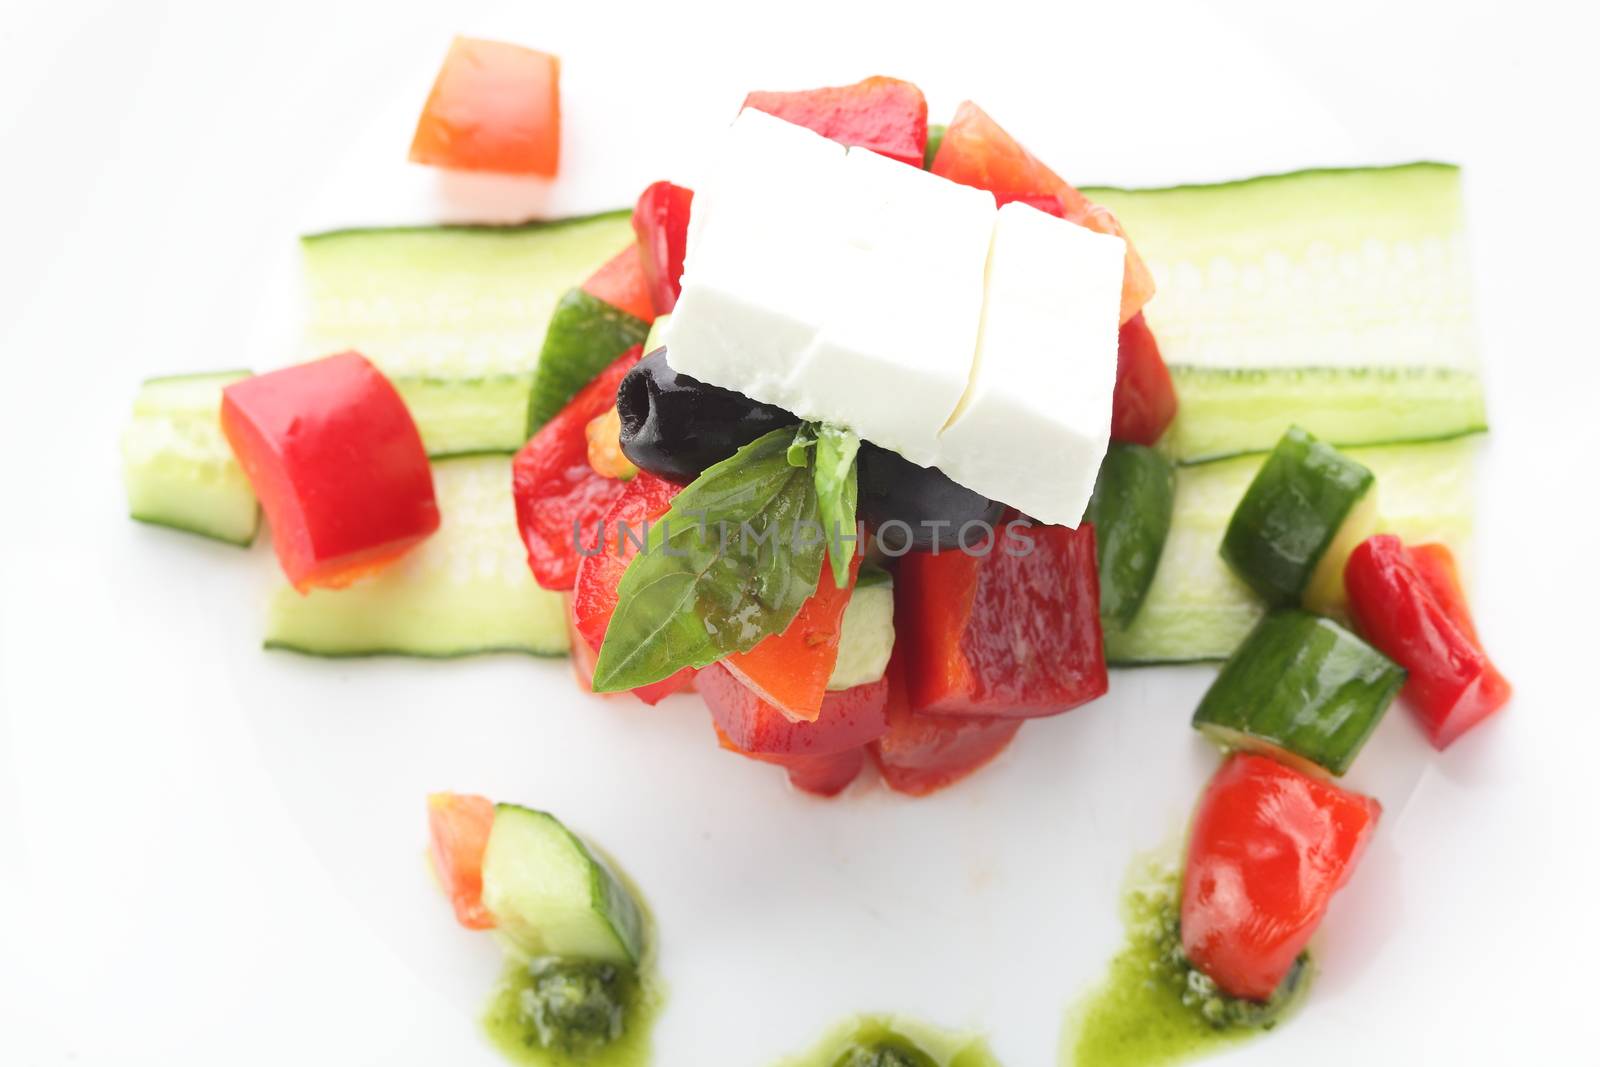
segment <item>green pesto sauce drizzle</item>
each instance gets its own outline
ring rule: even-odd
[[[1147,859],[1136,865],[1122,903],[1128,942],[1112,960],[1105,981],[1070,1011],[1062,1036],[1061,1063],[1067,1067],[1157,1067],[1174,1064],[1239,1043],[1278,1025],[1299,1003],[1310,984],[1312,968],[1305,953],[1272,1000],[1262,1004],[1230,997],[1183,958],[1178,924],[1180,883],[1177,871],[1168,864]]]
[[[866,1014],[852,1017],[832,1028],[809,1050],[799,1055],[782,1059],[773,1067],[1000,1067],[982,1038],[968,1033],[952,1033],[904,1017]]]
[[[650,971],[589,962],[550,960],[523,961],[509,956],[482,1022],[491,1041],[509,1060],[532,1067],[643,1067],[651,1061],[651,1031],[662,997]]]

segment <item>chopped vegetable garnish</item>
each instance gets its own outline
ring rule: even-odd
[[[642,256],[637,244],[630,244],[608,261],[583,283],[583,291],[647,323],[651,322],[655,316],[648,278],[644,271]]]
[[[1141,312],[1123,324],[1119,332],[1117,377],[1112,402],[1111,438],[1116,441],[1152,446],[1159,440],[1177,413],[1178,402],[1172,378],[1144,316]]]
[[[872,742],[871,752],[886,784],[897,792],[922,797],[954,784],[993,761],[1011,742],[1022,725],[1021,719],[919,714],[910,710],[902,664],[898,656],[892,658],[888,671],[890,686],[887,732]]]
[[[757,109],[807,128],[847,146],[860,146],[920,168],[928,139],[927,102],[915,84],[890,77],[874,76],[852,85],[791,92],[750,92],[743,103],[745,107]]]
[[[340,587],[386,566],[436,530],[440,522],[427,455],[409,411],[389,380],[359,353],[349,352],[232,383],[223,390],[221,426],[271,525],[274,548],[286,576],[302,593],[313,586]]]
[[[848,690],[828,692],[817,720],[809,722],[792,720],[740,682],[720,663],[701,670],[696,683],[711,712],[713,722],[735,748],[747,753],[801,755],[825,755],[858,748],[872,741],[887,729],[887,710],[890,686],[887,677]]]
[[[412,162],[452,169],[554,177],[557,171],[560,152],[560,62],[556,56],[504,42],[458,37],[453,42],[419,118],[409,155]]]
[[[1359,631],[1409,672],[1402,694],[1432,744],[1441,750],[1505,705],[1511,697],[1511,687],[1489,659],[1479,642],[1447,548],[1431,544],[1408,550],[1392,534],[1371,537],[1352,552],[1343,577],[1349,592],[1349,609]]]
[[[687,243],[687,232],[693,194],[692,190],[659,180],[645,189],[637,202],[633,216],[633,225],[639,245],[641,265],[656,315],[671,314],[680,292]]]
[[[486,798],[470,794],[436,793],[428,797],[431,858],[435,873],[450,900],[460,924],[470,929],[490,929],[496,922],[482,902],[482,872],[483,858],[494,817],[494,805]]]

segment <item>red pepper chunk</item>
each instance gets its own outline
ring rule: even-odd
[[[590,276],[581,287],[588,294],[646,322],[651,321],[655,316],[649,285],[644,272],[641,256],[637,244],[630,244]]]
[[[864,746],[833,753],[821,754],[787,754],[747,752],[739,748],[713,723],[721,747],[750,759],[783,767],[792,785],[801,791],[823,797],[832,797],[843,791],[858,777],[866,762],[866,750]]]
[[[1360,632],[1376,647],[1408,671],[1402,694],[1433,746],[1441,750],[1505,705],[1511,697],[1511,686],[1490,661],[1480,644],[1455,572],[1454,560],[1442,546],[1425,546],[1407,551],[1393,535],[1377,535],[1358,545],[1345,565],[1345,581],[1351,616]]]
[[[586,675],[590,681],[609,622],[617,606],[619,586],[629,564],[647,537],[648,525],[663,516],[682,487],[642,471],[626,484],[609,509],[598,520],[585,523],[581,533],[584,554],[578,565],[572,600],[573,625],[589,649]],[[665,679],[629,691],[651,706],[670,695],[690,689],[696,672],[693,668],[686,668]]]
[[[1309,776],[1263,756],[1240,753],[1229,757],[1215,774],[1200,801],[1191,827],[1181,906],[1181,935],[1186,957],[1230,995],[1255,1000],[1267,1000],[1287,974],[1323,918],[1332,895],[1349,880],[1382,811],[1377,801]]]
[[[1029,526],[1016,521],[998,531],[992,550],[981,556],[958,551],[909,553],[900,562],[895,585],[898,640],[904,642],[910,709],[917,714],[1022,718],[1057,715],[1106,693],[1108,684],[1098,609],[1099,593],[1093,527],[1086,522],[1075,530],[1057,526]]]
[[[887,678],[840,691],[828,691],[817,719],[813,722],[794,722],[735,678],[720,662],[700,670],[696,684],[710,711],[714,724],[736,749],[747,754],[798,756],[803,755],[828,755],[860,748],[884,733],[888,726],[887,713],[889,686]]]
[[[408,157],[412,162],[452,169],[554,177],[558,168],[560,144],[559,59],[552,55],[504,42],[458,37],[453,42],[420,115]]]
[[[681,281],[686,253],[687,232],[693,196],[692,190],[659,180],[647,187],[638,200],[632,218],[632,224],[637,238],[641,264],[656,316],[671,313],[681,290]]]
[[[844,145],[861,147],[920,168],[923,162],[928,132],[928,111],[925,97],[917,85],[891,77],[873,76],[851,85],[790,92],[756,91],[747,95],[743,105],[807,128]]]
[[[1008,746],[1023,723],[1018,719],[928,715],[911,712],[901,658],[898,653],[892,657],[888,670],[890,693],[887,711],[889,730],[871,743],[871,753],[886,784],[893,790],[913,796],[925,796],[952,785],[987,765]]]
[[[1052,213],[1093,230],[1123,238],[1127,245],[1119,322],[1131,319],[1154,294],[1155,286],[1149,270],[1111,212],[1095,204],[1039,160],[973,102],[965,101],[959,106],[944,135],[930,169],[934,173],[959,183],[992,192],[1000,204],[1020,199],[1040,207],[1041,199],[1056,199],[1062,210]]]
[[[729,654],[720,663],[764,701],[780,709],[785,716],[799,721],[815,721],[820,713],[829,679],[837,662],[843,615],[850,600],[863,556],[858,552],[851,561],[848,580],[844,588],[835,587],[829,563],[825,558],[816,592],[804,602],[794,620],[782,633],[769,636],[746,652]]]
[[[1170,373],[1161,355],[1155,339],[1141,312],[1124,323],[1119,331],[1117,375],[1112,400],[1111,440],[1154,446],[1176,415],[1178,402]]]
[[[302,593],[314,586],[341,587],[389,564],[437,529],[440,521],[427,454],[413,419],[394,386],[363,355],[348,352],[236,382],[223,390],[221,426],[271,524],[275,551],[288,580]]]
[[[428,813],[430,833],[430,856],[433,868],[462,926],[477,930],[492,928],[497,924],[482,902],[482,863],[494,817],[494,804],[484,797],[464,794],[436,793],[428,796]]]
[[[591,528],[623,493],[627,483],[600,475],[590,466],[587,427],[592,420],[614,406],[619,383],[643,352],[636,345],[605,369],[524,445],[514,458],[512,470],[513,490],[518,526],[528,553],[529,566],[541,587],[555,591],[572,590],[578,568],[577,532]]]

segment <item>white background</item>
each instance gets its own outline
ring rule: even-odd
[[[1133,852],[1173,841],[1215,757],[1185,724],[1208,670],[1117,673],[1109,700],[1025,730],[1002,762],[966,786],[920,803],[867,788],[828,805],[788,794],[774,771],[720,754],[692,701],[652,710],[579,698],[560,662],[321,663],[257,650],[265,559],[124,520],[115,441],[138,380],[153,373],[284,362],[293,342],[294,235],[310,225],[616,206],[658,176],[692,179],[699,145],[750,88],[808,87],[890,72],[922,83],[938,118],[969,95],[1077,182],[1209,180],[1304,165],[1442,158],[1464,162],[1494,434],[1483,455],[1477,585],[1481,629],[1519,694],[1510,712],[1439,757],[1420,743],[1403,711],[1389,717],[1351,778],[1389,806],[1377,842],[1319,938],[1324,973],[1309,1008],[1287,1029],[1238,1053],[1237,1063],[1592,1063],[1596,786],[1594,414],[1597,390],[1593,32],[1572,4],[1038,4],[723,4],[531,3],[482,15],[463,4],[6,3],[0,23],[0,432],[0,1063],[496,1063],[473,1022],[495,967],[493,944],[456,928],[422,868],[425,791],[453,787],[551,807],[620,855],[658,910],[671,1000],[657,1031],[661,1064],[760,1065],[852,1010],[887,1007],[986,1030],[1012,1067],[1053,1064],[1062,1009],[1098,975],[1117,941],[1116,890]],[[439,177],[403,162],[411,122],[451,32],[499,33],[566,56],[565,177],[546,193]]]

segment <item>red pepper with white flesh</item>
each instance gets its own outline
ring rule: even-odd
[[[1259,755],[1236,753],[1227,759],[1213,777],[1199,803],[1191,827],[1181,906],[1181,933],[1185,956],[1230,996],[1266,1001],[1287,975],[1324,916],[1332,895],[1350,879],[1382,812],[1378,802]]]
[[[632,218],[632,224],[637,238],[641,264],[656,315],[670,314],[680,293],[686,250],[688,225],[693,197],[692,190],[659,180],[647,187],[638,200]]]
[[[482,902],[482,864],[495,811],[493,803],[484,797],[466,794],[435,793],[428,796],[431,862],[436,875],[450,901],[460,924],[466,928],[480,930],[492,928],[497,924]]]
[[[409,156],[412,162],[451,169],[553,177],[558,170],[560,145],[560,62],[556,56],[504,42],[457,37],[452,44],[418,120]]]
[[[581,286],[584,292],[646,322],[650,322],[655,316],[649,283],[644,271],[641,253],[636,243],[628,246],[594,272]]]
[[[925,796],[954,784],[990,763],[1007,747],[1023,724],[1020,719],[928,715],[911,712],[901,658],[898,652],[892,656],[887,673],[891,685],[887,710],[888,730],[871,743],[871,753],[886,784],[893,790],[913,796]]]
[[[745,97],[744,107],[756,109],[801,126],[847,146],[862,147],[916,167],[922,166],[928,136],[927,103],[920,89],[912,83],[885,76],[873,76],[851,85],[790,92],[753,91]]]
[[[440,521],[427,454],[411,414],[390,381],[359,353],[348,352],[235,382],[223,390],[221,426],[271,524],[274,549],[287,579],[302,593],[314,586],[338,588],[385,567],[435,531]]]
[[[1433,746],[1441,750],[1510,701],[1511,686],[1490,661],[1479,642],[1448,549],[1436,545],[1407,550],[1396,536],[1377,534],[1356,547],[1345,565],[1344,578],[1352,620],[1365,638],[1408,672],[1401,693]]]
[[[1016,521],[998,529],[992,550],[981,556],[959,551],[909,553],[900,561],[895,580],[897,647],[904,647],[910,708],[917,714],[1019,718],[1057,715],[1106,693],[1108,683],[1099,616],[1099,587],[1092,525],[1085,523],[1075,530],[1057,526],[1030,526]]]
[[[1127,244],[1120,317],[1123,323],[1135,316],[1154,293],[1155,286],[1149,270],[1111,212],[1095,204],[1039,160],[970,100],[962,103],[947,128],[930,170],[957,183],[991,191],[999,204],[1022,199],[1037,206],[1044,197],[1059,201],[1061,218],[1097,231],[1123,238]]]
[[[794,620],[782,633],[769,636],[746,652],[729,654],[719,663],[764,701],[779,709],[786,717],[799,721],[816,721],[822,707],[828,682],[837,662],[843,616],[854,588],[863,556],[858,552],[851,561],[848,580],[843,589],[834,585],[830,564],[825,557],[816,592],[802,605]]]
[[[587,428],[591,421],[614,407],[619,383],[643,352],[637,345],[617,359],[586,386],[524,445],[513,460],[512,478],[517,521],[528,555],[529,566],[541,587],[558,592],[573,589],[580,559],[575,542],[575,530],[590,530],[622,494],[628,483],[599,475],[590,464]]]
[[[616,483],[624,488],[608,510],[595,521],[586,523],[581,533],[584,553],[578,565],[572,597],[572,624],[595,658],[588,661],[588,679],[593,679],[593,668],[618,601],[618,589],[623,576],[647,535],[647,526],[664,515],[682,487],[642,471],[627,483]],[[686,667],[668,678],[629,691],[647,704],[654,705],[667,696],[690,689],[696,672]]]
[[[1111,440],[1150,446],[1154,446],[1176,415],[1178,403],[1170,372],[1161,355],[1155,339],[1141,312],[1124,323],[1119,330],[1117,375],[1112,400]]]

